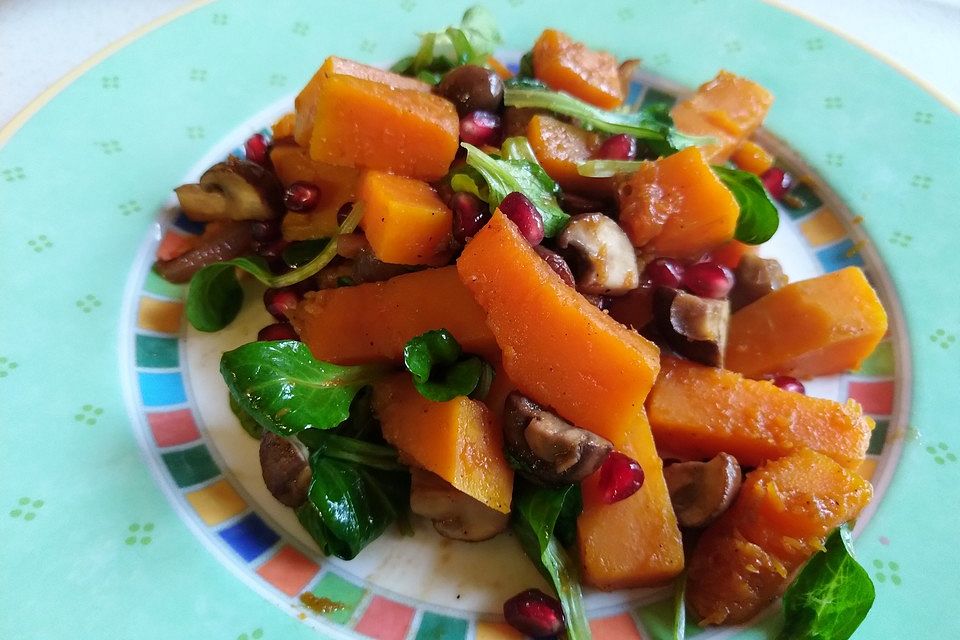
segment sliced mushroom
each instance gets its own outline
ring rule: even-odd
[[[732,503],[740,489],[741,481],[741,470],[736,458],[726,453],[720,453],[708,462],[691,461],[677,463],[664,467],[664,475],[671,499],[679,524],[683,527],[696,528],[705,526],[721,515]]]
[[[748,253],[742,257],[735,271],[735,284],[729,295],[732,310],[735,311],[752,303],[764,296],[783,287],[789,282],[778,260],[764,258]]]
[[[577,266],[577,289],[583,293],[597,295],[621,295],[639,286],[639,271],[635,250],[626,234],[614,220],[600,213],[591,213],[573,216],[557,239],[557,246],[575,254]]]
[[[630,94],[630,86],[635,72],[641,63],[641,59],[626,59],[618,66],[618,76],[623,94],[625,96]]]
[[[270,493],[282,504],[295,508],[307,501],[307,495],[312,476],[308,460],[309,454],[305,446],[294,438],[286,438],[265,430],[260,442],[259,455],[263,480]]]
[[[703,298],[668,287],[659,286],[654,290],[653,301],[653,313],[655,325],[662,339],[678,354],[695,361],[712,366],[723,367],[729,319],[729,304],[727,300],[722,300]]]
[[[532,481],[549,486],[579,482],[595,471],[603,462],[612,449],[612,443],[589,431],[575,427],[517,392],[512,392],[506,399],[504,409],[504,434],[506,450],[530,470],[525,474]]]
[[[509,516],[493,509],[470,496],[458,490],[435,474],[418,468],[411,468],[411,482],[410,505],[412,512],[431,519],[435,528],[439,534],[452,539],[467,541],[480,541],[488,539],[506,530],[509,522]]]
[[[376,257],[372,249],[368,246],[361,249],[354,260],[352,278],[357,284],[383,281],[418,269],[415,267],[383,262]]]
[[[220,230],[210,234],[205,233],[200,245],[176,258],[164,261],[157,261],[154,268],[160,276],[172,283],[187,283],[195,273],[205,266],[238,257],[249,253],[253,244],[253,234],[250,224],[245,222],[232,222],[224,225]]]
[[[212,166],[202,175],[198,184],[186,184],[175,189],[181,208],[186,216],[192,220],[204,222],[219,220],[265,220],[281,215],[283,211],[283,188],[275,175],[260,165],[230,157],[227,161]]]

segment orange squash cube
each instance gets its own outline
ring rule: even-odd
[[[295,113],[287,113],[277,120],[271,127],[271,132],[274,142],[293,138],[296,117]]]
[[[621,105],[625,97],[620,80],[616,58],[609,53],[592,50],[582,43],[574,40],[562,32],[552,29],[545,29],[532,48],[534,75],[552,89],[565,92],[580,99],[605,109],[612,109]]]
[[[685,258],[694,257],[732,240],[739,214],[739,206],[735,198],[713,171],[699,148],[691,147],[677,153],[643,165],[639,170],[623,179],[619,187],[620,223],[635,246],[645,254]]]
[[[738,145],[733,154],[731,159],[734,164],[740,169],[754,174],[760,176],[774,165],[774,157],[765,148],[758,144],[749,140],[745,140]]]
[[[612,190],[612,178],[591,178],[579,175],[577,165],[589,160],[591,156],[601,145],[601,139],[597,134],[586,131],[574,125],[562,122],[546,115],[534,115],[527,124],[526,134],[537,159],[549,176],[553,179],[565,190],[596,195],[609,195]]]
[[[803,378],[836,374],[857,368],[864,359],[870,355],[887,331],[887,316],[876,293],[859,267],[847,267],[839,271],[790,284],[761,298],[731,315],[725,361],[726,367],[752,378],[780,374]]]
[[[488,408],[481,402],[461,396],[445,402],[436,402],[426,399],[414,387],[408,373],[400,373],[374,384],[373,407],[381,422],[384,439],[398,449],[402,459],[437,475],[459,490],[503,514],[510,511],[514,472],[507,463],[503,450],[502,431]]]
[[[441,266],[449,261],[452,245],[452,213],[428,184],[421,181],[376,171],[367,171],[362,177],[359,190],[359,202],[364,206],[360,224],[377,258],[384,262],[396,264]]]

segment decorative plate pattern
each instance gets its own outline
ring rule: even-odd
[[[224,0],[203,6],[124,48],[70,84],[0,148],[0,199],[5,217],[0,252],[8,310],[0,316],[0,452],[4,585],[0,592],[0,637],[316,637],[315,626],[334,638],[351,630],[379,638],[512,637],[503,625],[386,589],[318,556],[260,509],[223,461],[197,409],[183,340],[182,291],[147,274],[148,258],[160,236],[153,220],[170,192],[217,141],[239,142],[238,125],[263,126],[277,102],[302,85],[328,52],[372,61],[393,59],[414,46],[412,33],[455,21],[465,6],[408,0],[397,3],[259,3]],[[960,135],[960,118],[898,74],[834,35],[760,3],[691,0],[656,4],[599,3],[586,12],[573,1],[551,5],[549,23],[620,55],[641,55],[652,72],[691,87],[724,67],[756,79],[778,95],[767,125],[828,181],[836,195],[813,191],[787,216],[813,265],[828,271],[863,260],[894,312],[890,336],[859,371],[832,383],[838,396],[856,397],[878,421],[866,469],[883,494],[859,524],[858,554],[877,582],[877,603],[856,637],[872,638],[907,629],[920,638],[960,635],[960,622],[938,614],[933,603],[956,597],[953,505],[960,500],[956,436],[948,426],[958,401],[940,388],[957,377],[958,283],[940,275],[959,271],[947,214],[960,198],[960,184],[950,179]],[[592,624],[596,638],[665,637],[668,608],[650,595],[634,607],[600,602]],[[509,47],[530,43],[546,20],[534,2],[487,2],[498,16]],[[303,590],[338,603],[319,616],[300,603]],[[775,632],[776,616],[768,616],[741,637],[767,637]],[[798,159],[783,149],[789,167]]]

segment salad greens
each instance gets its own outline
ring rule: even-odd
[[[427,332],[410,340],[404,347],[404,365],[412,375],[414,386],[421,395],[430,400],[441,402],[447,401],[459,396],[471,396],[477,392],[483,397],[489,389],[493,374],[492,367],[477,356],[462,357],[462,349],[454,337],[444,329]]]
[[[327,429],[335,427],[348,418],[352,400],[360,390],[389,371],[385,365],[340,366],[316,360],[306,345],[298,341],[250,342],[221,356],[220,371],[228,388],[240,408],[251,416],[263,427],[279,435],[286,436],[294,435],[308,428]]]
[[[777,210],[758,177],[750,172],[719,166],[713,166],[714,171],[721,180],[733,194],[739,205],[740,211],[734,234],[735,239],[748,244],[761,244],[769,240],[775,233],[779,225],[779,215]]]
[[[391,71],[405,75],[416,77],[431,84],[437,84],[444,73],[457,66],[468,64],[484,64],[487,58],[502,41],[499,31],[492,13],[483,6],[473,6],[465,11],[459,27],[448,27],[441,31],[431,32],[421,35],[421,43],[415,55],[403,58],[391,67]]]
[[[576,518],[582,508],[582,501],[578,487],[574,485],[553,489],[537,487],[518,480],[515,486],[513,505],[513,528],[524,550],[548,580],[554,585],[563,609],[568,640],[585,640],[592,637],[583,606],[583,599],[576,564],[567,554],[560,541],[573,542]]]
[[[235,319],[243,303],[243,292],[236,275],[236,268],[245,271],[267,286],[277,288],[293,285],[314,275],[326,266],[336,255],[337,243],[329,241],[317,255],[304,264],[286,273],[278,275],[273,274],[265,260],[260,257],[242,257],[209,265],[199,270],[191,279],[185,307],[187,319],[194,328],[207,332],[219,331]],[[354,206],[351,212],[340,226],[339,234],[351,233],[357,226],[362,215],[362,206]]]
[[[677,578],[675,586],[674,603],[674,613],[673,636],[674,640],[685,640],[686,628],[686,607],[685,603],[686,591],[686,571]]]
[[[569,220],[569,215],[561,209],[555,197],[558,189],[556,184],[537,163],[521,159],[508,159],[491,156],[474,146],[464,142],[462,146],[467,150],[466,163],[480,173],[485,181],[488,191],[488,202],[492,212],[508,194],[517,191],[523,193],[537,208],[543,219],[545,236],[551,237],[560,232]]]
[[[252,437],[259,440],[262,436],[264,429],[250,414],[243,410],[237,402],[233,395],[228,393],[229,404],[231,411],[239,421],[241,428]]]
[[[604,110],[564,93],[549,90],[534,82],[525,82],[522,78],[520,82],[510,82],[505,85],[504,98],[505,105],[514,107],[544,109],[575,118],[585,127],[613,134],[625,133],[644,141],[660,155],[667,155],[687,147],[704,143],[706,139],[684,135],[674,128],[667,107],[661,104],[651,104],[635,112]]]
[[[387,448],[346,438],[325,434],[323,445],[311,453],[310,460],[312,479],[308,492],[308,500],[296,509],[297,518],[326,554],[348,560],[353,558],[368,544],[380,536],[387,527],[406,512],[409,501],[409,473],[401,470],[389,470],[391,459],[393,468],[403,469],[396,461],[395,452]],[[378,454],[375,450],[386,450]]]
[[[747,244],[756,245],[769,241],[779,226],[779,213],[757,176],[748,172],[721,166],[713,166],[714,172],[735,197],[740,210],[734,233],[734,239]],[[577,168],[579,174],[587,177],[604,178],[635,171],[642,165],[644,161],[591,160],[580,164]]]
[[[811,559],[803,568],[783,597],[783,608],[786,624],[777,640],[845,640],[852,635],[870,610],[875,598],[875,588],[867,572],[856,560],[853,555],[850,531],[846,526],[841,526],[829,537],[823,550]]]

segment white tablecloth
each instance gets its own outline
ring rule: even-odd
[[[0,125],[5,124],[47,87],[95,53],[137,28],[188,3],[183,0],[99,0],[95,2],[71,0],[0,0]],[[956,105],[960,105],[960,73],[956,67],[960,58],[960,0],[778,0],[775,3],[811,17],[881,53]]]

